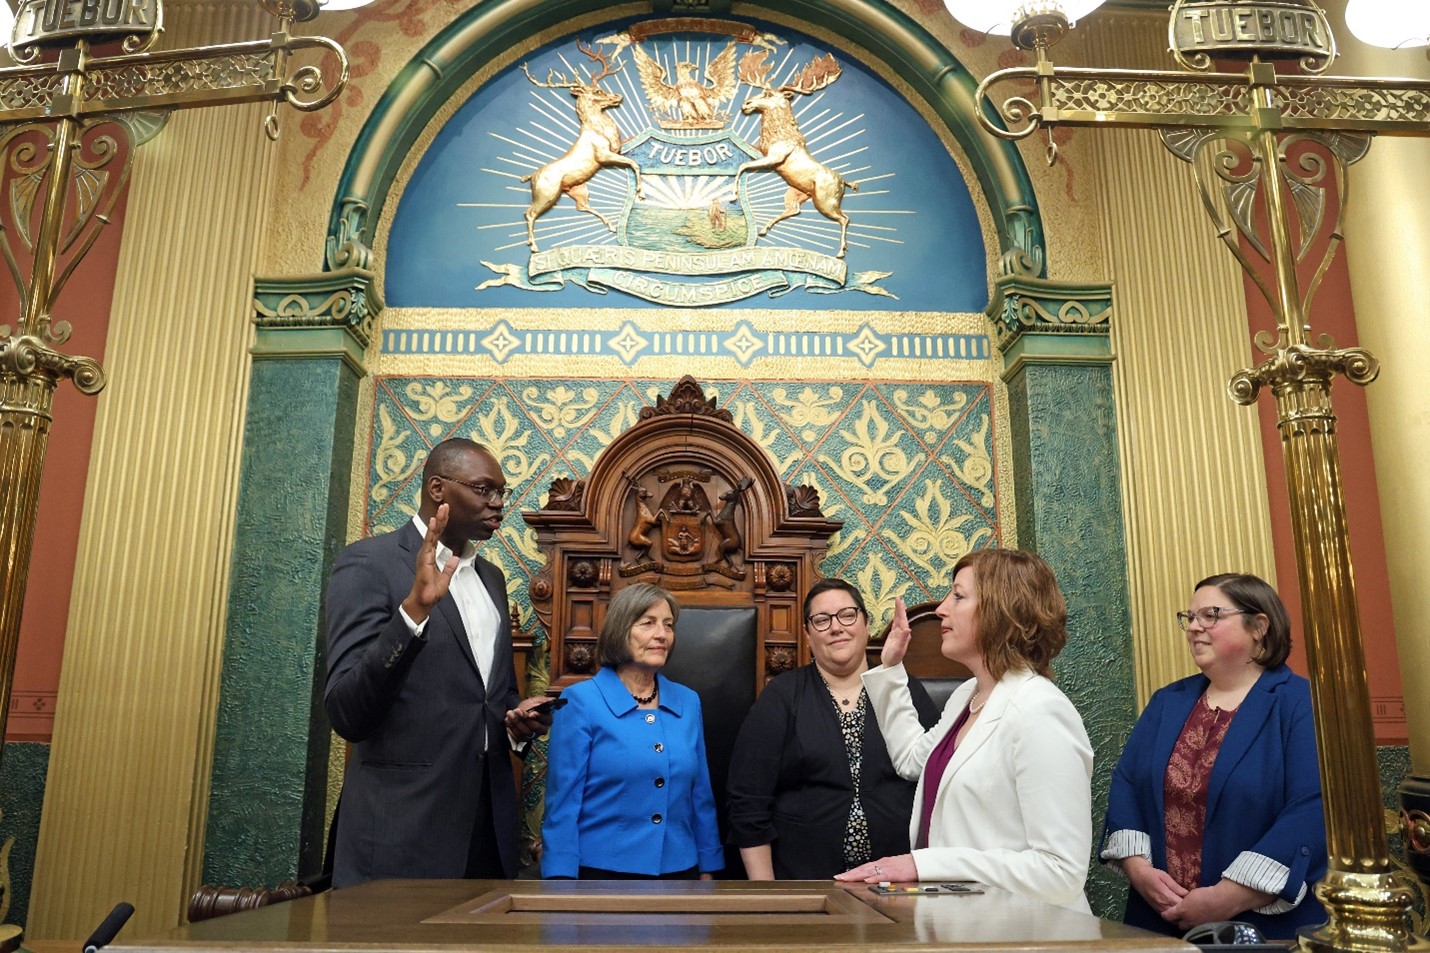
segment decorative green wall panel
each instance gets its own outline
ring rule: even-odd
[[[246,426],[229,600],[229,613],[205,847],[205,882],[264,887],[320,868],[326,819],[326,785],[330,730],[320,702],[326,673],[321,598],[333,560],[345,540],[354,437],[352,424],[358,379],[351,367],[338,357],[255,358]]]
[[[0,761],[0,876],[8,876],[9,892],[0,899],[0,922],[25,925],[27,918],[50,750],[49,743],[5,743]]]
[[[895,595],[914,603],[943,597],[952,564],[965,552],[1000,540],[995,481],[996,422],[990,385],[980,382],[931,383],[842,379],[799,382],[701,381],[733,414],[738,426],[767,449],[786,482],[817,487],[827,516],[845,521],[822,570],[857,581],[881,616],[891,610]],[[586,476],[600,450],[637,420],[639,410],[670,390],[671,380],[387,377],[376,379],[365,526],[368,534],[394,529],[416,512],[420,466],[431,445],[450,436],[471,437],[497,453],[513,490],[504,527],[483,552],[507,572],[512,594],[526,613],[526,583],[543,565],[533,535],[515,513],[540,507],[553,478]]]
[[[1069,607],[1069,642],[1054,666],[1058,682],[1080,711],[1094,748],[1094,845],[1099,839],[1111,774],[1135,718],[1135,695],[1111,370],[1108,362],[1040,363],[1023,361],[1008,380],[1019,545],[1039,552],[1055,570]],[[1086,889],[1095,914],[1120,920],[1126,884],[1117,876],[1095,864]]]

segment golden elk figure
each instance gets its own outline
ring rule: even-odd
[[[846,255],[849,218],[841,209],[845,188],[856,191],[858,186],[822,164],[809,153],[792,111],[794,95],[809,95],[827,86],[839,78],[842,71],[830,53],[817,57],[804,67],[792,82],[773,88],[767,85],[768,70],[767,53],[746,55],[740,63],[740,79],[749,85],[761,87],[762,92],[744,101],[740,111],[747,115],[761,113],[761,130],[757,145],[764,157],[741,164],[735,174],[731,191],[737,199],[740,175],[749,171],[774,170],[788,185],[783,212],[758,229],[762,237],[777,223],[798,214],[803,203],[812,199],[815,207],[823,216],[840,224],[839,259]]]
[[[556,205],[562,194],[570,195],[577,209],[596,216],[613,232],[617,226],[589,205],[587,183],[601,168],[618,166],[630,169],[634,173],[637,198],[643,198],[643,186],[639,164],[619,153],[623,144],[616,122],[604,113],[624,102],[621,95],[601,89],[597,83],[618,70],[606,55],[577,43],[578,49],[601,66],[601,70],[584,83],[577,72],[569,79],[551,69],[545,82],[536,80],[524,63],[521,67],[531,82],[542,88],[563,88],[571,90],[580,127],[579,135],[563,156],[522,177],[521,181],[530,183],[532,200],[524,216],[527,228],[527,244],[533,252],[538,250],[534,234],[534,221]]]

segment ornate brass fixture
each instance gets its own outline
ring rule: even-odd
[[[1058,125],[1156,128],[1170,152],[1196,169],[1202,201],[1222,240],[1269,302],[1277,319],[1277,333],[1259,333],[1254,342],[1267,359],[1234,375],[1228,388],[1236,402],[1250,405],[1265,387],[1276,399],[1289,490],[1325,799],[1330,871],[1317,890],[1330,915],[1329,923],[1303,934],[1302,946],[1315,950],[1402,950],[1430,948],[1412,929],[1413,890],[1393,871],[1384,830],[1365,663],[1350,556],[1330,387],[1336,376],[1367,385],[1379,371],[1375,358],[1360,348],[1337,348],[1328,336],[1313,337],[1308,322],[1309,304],[1340,242],[1346,167],[1365,156],[1373,134],[1423,136],[1430,132],[1430,82],[1324,76],[1337,50],[1330,25],[1315,0],[1175,0],[1168,35],[1183,72],[1060,67],[1048,53],[1062,32],[1046,9],[1013,26],[1014,43],[1036,53],[1036,65],[998,70],[980,84],[978,99],[1010,84],[1033,90],[1009,95],[979,119],[990,134],[1015,141]],[[1212,72],[1212,59],[1246,63],[1242,72]],[[1322,252],[1308,279],[1302,267],[1319,247]],[[1258,230],[1258,209],[1264,209],[1268,235]],[[1197,161],[1211,149],[1210,163]]]
[[[287,103],[302,111],[321,109],[335,99],[348,80],[348,62],[342,47],[328,38],[291,36],[292,22],[309,20],[319,12],[316,0],[257,0],[279,23],[269,39],[149,53],[162,23],[162,0],[104,0],[86,5],[53,0],[20,0],[10,46],[19,66],[0,70],[0,188],[0,251],[22,298],[17,326],[0,326],[0,634],[0,734],[3,738],[14,671],[21,611],[33,541],[40,480],[52,418],[51,407],[58,380],[68,377],[82,393],[95,394],[105,386],[104,373],[95,360],[58,351],[71,335],[71,324],[53,315],[56,298],[98,236],[129,175],[135,150],[159,132],[172,109],[247,102]],[[337,71],[329,82],[317,64],[293,65],[292,57],[306,50],[335,55]],[[270,112],[264,128],[272,139],[277,137],[276,112]]]

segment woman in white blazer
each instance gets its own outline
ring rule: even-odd
[[[1091,851],[1091,792],[1092,750],[1079,713],[1049,678],[1050,664],[1066,643],[1066,606],[1051,569],[1037,555],[1020,550],[984,549],[966,555],[955,564],[953,588],[939,608],[943,655],[968,667],[975,676],[953,692],[938,723],[926,732],[917,720],[902,661],[912,635],[901,599],[878,666],[862,677],[895,768],[903,776],[918,781],[910,830],[913,853],[881,858],[841,874],[837,879],[852,882],[973,880],[1081,912],[1091,912],[1083,892]]]

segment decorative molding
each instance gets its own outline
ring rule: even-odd
[[[995,280],[987,315],[996,324],[998,348],[1006,353],[1022,336],[1030,333],[1069,335],[1108,335],[1112,313],[1112,286],[1108,284],[1089,284],[1054,281],[1019,275],[1005,275]]]
[[[692,414],[708,416],[731,423],[734,419],[730,411],[716,406],[718,398],[714,396],[707,397],[703,389],[691,375],[684,375],[674,386],[669,395],[658,395],[654,406],[642,407],[639,412],[639,419],[646,420],[658,416],[678,414]]]
[[[347,331],[365,348],[371,340],[377,315],[384,307],[373,273],[357,267],[347,267],[320,274],[296,277],[255,278],[253,307],[255,324],[261,329],[294,329],[339,328]]]
[[[386,355],[466,355],[489,358],[500,366],[517,356],[614,356],[627,366],[648,357],[732,358],[743,368],[763,359],[796,357],[855,363],[869,369],[879,360],[898,358],[926,361],[985,361],[991,356],[988,337],[980,334],[882,334],[868,323],[851,332],[791,332],[758,330],[744,320],[728,331],[666,331],[655,319],[650,322],[625,321],[619,329],[514,329],[506,319],[498,319],[490,325],[459,330],[432,328],[394,329],[382,332],[382,352]]]

